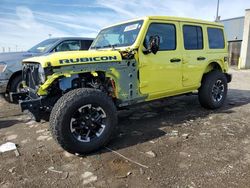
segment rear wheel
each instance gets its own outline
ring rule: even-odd
[[[221,72],[216,70],[217,71],[213,71],[204,76],[203,81],[202,79],[202,84],[199,90],[199,101],[202,107],[209,109],[215,109],[219,108],[223,105],[227,95],[227,89],[228,89],[226,76]]]
[[[100,91],[93,89],[77,89],[69,92],[60,98],[55,105],[52,110],[50,118],[50,125],[54,139],[61,145],[62,149],[63,148],[69,152],[74,153],[80,153],[82,154],[91,152],[96,150],[105,145],[111,138],[115,128],[117,121],[116,109],[114,104],[112,100],[104,93]]]

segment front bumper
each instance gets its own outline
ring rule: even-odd
[[[21,108],[21,110],[22,112],[27,110],[28,111],[30,112],[35,121],[40,122],[42,118],[43,120],[44,118],[43,119],[44,113],[44,111],[42,105],[43,107],[42,103],[42,99],[40,98],[36,99],[29,100],[21,101],[20,100],[19,104]]]
[[[19,103],[20,107],[22,112],[27,110],[28,111],[30,112],[35,120],[35,121],[40,122],[42,118],[41,116],[42,112],[42,98],[30,98],[29,93],[27,92],[21,92],[17,93],[10,93],[10,101],[14,103]]]
[[[11,102],[14,102],[19,103],[22,112],[24,111],[28,111],[29,113],[35,121],[40,122],[43,118],[43,120],[48,121],[51,111],[58,98],[56,97],[39,96],[35,95],[31,95],[31,93],[29,92],[22,92],[18,93],[10,93],[10,98]]]
[[[8,84],[8,80],[0,80],[0,94],[6,93],[6,91]]]

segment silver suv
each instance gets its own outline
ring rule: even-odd
[[[72,37],[64,37],[60,38],[53,38],[45,40],[36,45],[29,50],[25,52],[18,52],[0,53],[0,94],[4,94],[5,98],[9,101],[9,92],[19,92],[22,87],[21,80],[22,82],[22,63],[21,65],[22,60],[34,56],[39,56],[51,53],[62,51],[71,51],[84,50],[88,50],[93,40],[92,38]]]

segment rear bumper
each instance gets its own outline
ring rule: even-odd
[[[7,86],[8,84],[8,80],[0,80],[0,94],[6,93]]]
[[[225,73],[226,79],[227,77],[227,81],[229,84],[232,80],[232,74]]]

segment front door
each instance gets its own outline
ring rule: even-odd
[[[139,58],[140,66],[139,70],[140,84],[140,92],[143,94],[148,94],[150,99],[159,98],[166,94],[170,94],[175,92],[181,89],[182,85],[182,59],[181,46],[178,44],[181,44],[179,23],[167,21],[157,22],[152,21],[149,25],[148,29],[145,35],[145,38],[143,43],[139,49]],[[143,49],[148,45],[150,37],[158,35],[160,39],[159,51],[155,54],[152,53],[146,54],[143,53]]]

